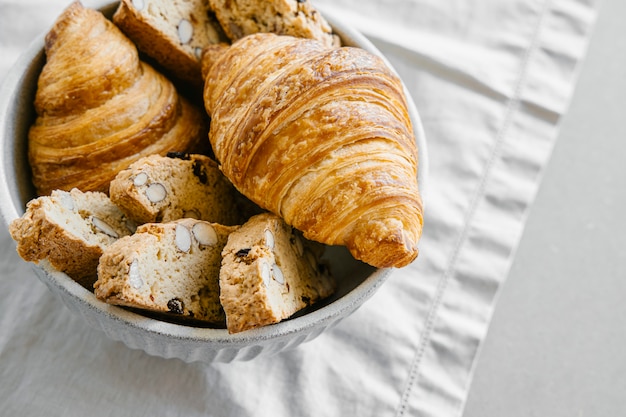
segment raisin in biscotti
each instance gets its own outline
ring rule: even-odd
[[[228,225],[240,224],[244,221],[238,202],[239,196],[235,189],[222,173],[213,160],[206,156],[194,154],[170,154],[166,157],[155,155],[140,159],[125,170],[120,171],[110,185],[109,193],[111,200],[138,224],[153,222],[166,222],[187,217]]]
[[[210,8],[208,0],[122,0],[113,18],[113,22],[137,45],[138,49],[156,61],[175,77],[196,85],[202,85],[200,70],[200,57],[202,49],[208,45],[228,41],[225,35]]]
[[[326,267],[320,263],[319,259],[323,251],[323,245],[305,240],[299,232],[289,226],[280,218],[272,214],[266,213],[254,216],[239,229],[231,234],[222,254],[223,258],[220,273],[220,300],[226,315],[228,332],[234,333],[277,322],[289,317],[299,310],[329,296],[335,291],[336,283]]]
[[[332,32],[332,28],[319,12],[313,6],[310,0],[271,0],[267,1],[255,0],[209,0],[211,7],[214,11],[218,21],[230,39],[234,41],[248,35],[261,32],[265,33],[269,32],[284,35],[318,40],[328,47],[340,46],[340,38]]]
[[[151,223],[138,226],[136,234],[121,239],[105,250],[98,266],[98,279],[94,285],[96,297],[108,303],[157,312],[174,314],[178,317],[194,319],[217,325],[224,326],[224,313],[219,302],[219,271],[221,263],[221,252],[229,235],[239,226],[224,226],[193,219],[181,219],[176,221],[165,223]]]
[[[73,188],[70,192],[57,190],[52,192],[50,196],[43,196],[28,202],[25,214],[11,223],[9,229],[11,235],[17,243],[17,251],[24,260],[36,263],[46,258],[54,268],[65,273],[85,287],[91,289],[96,277],[98,261],[104,249],[120,238],[134,232],[135,226],[109,199],[103,192],[83,192]]]

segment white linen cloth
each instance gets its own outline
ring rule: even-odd
[[[152,357],[110,339],[71,314],[20,259],[5,228],[0,231],[0,415],[44,416],[421,416],[444,417],[461,415],[480,347],[487,330],[500,286],[504,283],[530,207],[575,86],[577,71],[584,57],[600,3],[594,0],[319,0],[313,3],[333,12],[363,32],[382,50],[403,78],[420,112],[428,142],[431,169],[424,196],[426,218],[419,259],[408,267],[395,271],[379,292],[350,317],[316,339],[291,351],[246,362],[205,365]],[[69,1],[0,0],[0,78],[4,75],[17,56],[38,33],[45,31]]]

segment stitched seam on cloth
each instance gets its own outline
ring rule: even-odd
[[[526,81],[530,59],[537,47],[539,42],[542,25],[549,8],[551,1],[546,0],[540,12],[532,33],[531,41],[522,59],[522,64],[515,87],[514,93],[507,105],[503,124],[497,136],[491,153],[476,191],[471,200],[470,205],[464,220],[465,225],[452,253],[447,268],[437,284],[435,297],[426,319],[425,327],[415,352],[414,358],[410,366],[408,380],[396,412],[397,417],[403,416],[407,410],[410,396],[420,376],[420,365],[435,325],[438,310],[441,305],[448,283],[452,275],[460,253],[469,233],[471,220],[475,215],[479,203],[483,195],[494,164],[497,160],[521,99],[521,91]]]

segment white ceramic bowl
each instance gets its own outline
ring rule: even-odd
[[[246,360],[292,348],[315,337],[354,311],[375,293],[391,273],[392,269],[376,269],[354,260],[346,249],[330,248],[327,256],[339,283],[338,291],[332,298],[287,320],[280,323],[232,335],[223,329],[197,328],[156,320],[101,302],[91,293],[64,274],[54,270],[44,262],[33,268],[40,280],[44,282],[54,294],[58,295],[70,310],[81,316],[91,325],[102,330],[113,339],[121,341],[131,348],[141,349],[149,354],[169,358],[178,358],[188,362],[229,362],[235,360]],[[35,197],[30,178],[30,170],[27,160],[27,131],[34,118],[33,100],[38,76],[45,59],[42,34],[22,55],[6,77],[0,90],[0,208],[6,224],[24,213],[26,202]],[[346,45],[358,46],[380,55],[379,51],[363,36],[326,13],[325,16]],[[423,190],[428,161],[424,136],[421,123],[414,105],[409,96],[409,108],[414,126],[420,157],[418,181]],[[101,9],[109,17],[114,10],[117,2],[102,2]]]

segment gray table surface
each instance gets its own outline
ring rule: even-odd
[[[544,416],[555,417],[626,416],[626,72],[626,0],[604,0],[568,115],[563,119],[559,136],[517,252],[510,274],[500,293],[490,329],[480,354],[463,417],[514,417]]]

